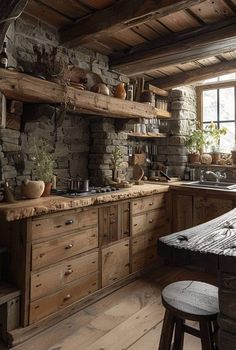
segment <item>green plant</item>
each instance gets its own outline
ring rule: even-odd
[[[201,153],[202,150],[206,144],[207,141],[206,136],[206,131],[200,128],[198,123],[194,123],[189,126],[189,134],[186,136],[185,141],[185,145],[189,153],[193,153],[191,154],[197,153],[197,154]]]
[[[117,170],[122,167],[124,154],[123,153],[120,149],[119,145],[118,147],[117,145],[112,152],[111,159],[111,166],[113,170],[113,179],[114,181],[117,175]]]
[[[46,182],[51,182],[53,178],[53,170],[55,163],[53,155],[50,153],[49,149],[49,145],[46,140],[42,139],[38,139],[38,140],[34,139],[34,151],[32,159],[33,159],[34,163],[34,174],[37,179]]]
[[[221,136],[226,135],[228,130],[227,129],[226,127],[218,128],[216,124],[213,122],[211,122],[211,123],[207,125],[205,129],[207,135],[206,146],[211,147],[211,151],[214,152],[218,151],[220,143]]]

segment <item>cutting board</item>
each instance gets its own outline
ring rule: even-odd
[[[144,175],[144,172],[141,166],[137,164],[133,166],[133,179],[136,181],[140,181]]]

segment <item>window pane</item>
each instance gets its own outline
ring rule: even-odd
[[[217,120],[217,90],[206,90],[208,91],[203,91],[203,122],[208,122],[212,121],[216,122]]]
[[[235,73],[231,73],[229,74],[223,75],[219,77],[219,80],[222,81],[235,79]]]
[[[230,122],[228,123],[220,123],[220,127],[226,127],[227,129],[228,130],[226,135],[221,136],[220,147],[222,151],[229,152],[231,151],[235,144],[235,124],[236,123]]]
[[[232,88],[228,88],[220,89],[219,92],[219,117],[221,121],[226,120],[234,120],[235,110],[235,104],[234,91],[234,87],[230,87]]]
[[[218,77],[214,78],[212,78],[205,80],[204,79],[204,83],[218,82],[216,81],[218,81]]]

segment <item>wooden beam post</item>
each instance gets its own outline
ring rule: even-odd
[[[6,128],[6,116],[7,112],[6,111],[6,100],[5,96],[1,93],[0,94],[0,128]]]
[[[13,20],[21,14],[28,2],[28,0],[1,0],[0,3],[0,48],[1,48],[7,31],[12,21]]]
[[[200,81],[219,76],[224,74],[231,73],[236,71],[236,60],[230,60],[232,61],[223,62],[215,64],[210,66],[199,68],[181,73],[167,77],[159,78],[150,81],[151,85],[156,85],[164,89],[170,89],[179,86],[192,84]]]
[[[99,40],[100,37],[106,35],[111,35],[120,31],[146,22],[150,19],[156,19],[175,12],[186,9],[205,0],[161,0],[157,1],[153,0],[119,0],[114,3],[114,5],[87,16],[83,18],[71,26],[61,31],[61,43],[65,44],[69,47],[74,47],[80,44],[95,40]]]
[[[236,49],[236,34],[235,30],[236,20],[236,16],[231,19],[208,25],[194,30],[190,32],[185,32],[174,34],[163,39],[154,40],[144,44],[139,45],[133,48],[128,52],[123,52],[110,56],[111,67],[124,73],[130,76],[157,70],[158,68],[166,66],[179,64],[209,57]]]

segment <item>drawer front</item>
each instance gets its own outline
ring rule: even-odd
[[[37,299],[61,289],[65,287],[67,284],[98,270],[98,252],[94,252],[86,255],[87,256],[81,256],[69,259],[60,263],[55,266],[45,270],[31,274],[31,295],[30,299],[33,300]]]
[[[229,289],[231,289],[236,290],[236,275],[232,275],[227,273],[220,273],[220,279],[219,284],[223,287]]]
[[[129,242],[128,240],[118,243],[106,248],[102,249],[102,287],[109,285],[128,275],[130,270],[129,257]]]
[[[160,208],[165,207],[166,203],[165,202],[166,195],[163,193],[164,194],[160,194],[152,196],[145,197],[141,199],[134,200],[132,203],[132,213],[135,214],[143,213],[144,211],[148,211]]]
[[[61,237],[56,239],[52,239],[46,242],[35,244],[32,245],[32,271],[34,271],[45,266],[49,265],[78,254],[98,247],[98,227],[94,227],[89,229],[81,231]]]
[[[51,214],[50,217],[44,218],[39,218],[32,220],[32,240],[42,239],[46,237],[54,236],[58,234],[77,229],[81,229],[92,226],[98,224],[98,209],[93,208],[91,209],[86,209],[80,212],[69,211],[60,215],[56,214]]]
[[[133,215],[132,222],[132,232],[133,236],[140,234],[144,232],[152,231],[153,230],[159,226],[162,226],[166,221],[166,214],[165,209],[159,209],[157,210],[151,211],[140,215],[134,216]]]
[[[164,226],[157,228],[155,231],[151,232],[141,235],[135,236],[132,241],[132,254],[135,254],[151,246],[157,246],[157,239],[162,236],[167,232],[167,230],[166,226]]]
[[[82,278],[75,284],[66,286],[63,290],[46,297],[40,299],[31,303],[30,306],[30,324],[31,324],[49,315],[54,313],[88,295],[94,292],[98,289],[98,277],[97,273],[94,273]]]

